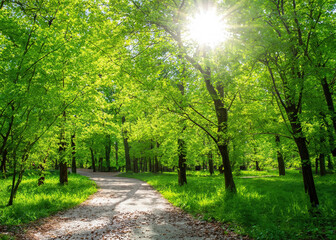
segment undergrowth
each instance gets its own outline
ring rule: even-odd
[[[181,187],[177,184],[177,173],[154,174],[150,173],[130,174],[123,174],[120,176],[137,178],[147,182],[159,191],[173,204],[196,216],[201,217],[206,220],[213,220],[224,222],[237,232],[242,234],[246,234],[255,239],[336,239],[336,179],[335,175],[328,175],[324,177],[315,176],[315,182],[320,202],[319,211],[320,213],[313,218],[309,213],[310,205],[308,195],[304,193],[302,175],[295,171],[287,171],[286,176],[276,177],[241,178],[240,176],[235,176],[235,181],[237,189],[237,194],[233,195],[225,192],[225,188],[223,176],[218,175],[214,176],[205,176],[198,173],[189,173],[187,178],[188,184]],[[242,172],[242,176],[261,175],[272,175],[277,173],[265,174],[256,174],[251,171],[246,173]]]
[[[25,174],[19,187],[13,206],[6,206],[8,202],[10,194],[12,178],[0,179],[0,225],[16,225],[29,222],[49,215],[58,211],[73,207],[86,200],[88,196],[96,192],[96,187],[95,183],[87,178],[87,177],[76,174],[69,174],[69,184],[62,186],[59,183],[59,174],[57,171],[53,172],[48,172],[45,177],[45,183],[39,187],[37,184],[39,176],[34,171],[30,171]]]

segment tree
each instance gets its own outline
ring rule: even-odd
[[[256,1],[256,7],[252,22],[256,23],[260,23],[260,28],[255,29],[255,36],[251,38],[251,44],[261,46],[256,53],[268,72],[269,78],[273,88],[273,93],[277,99],[280,110],[284,110],[291,129],[291,133],[296,144],[300,155],[305,189],[308,192],[312,206],[317,207],[319,203],[312,173],[310,157],[307,142],[307,137],[304,131],[304,120],[303,118],[305,111],[309,112],[305,105],[307,89],[311,81],[310,73],[314,73],[314,66],[310,65],[313,57],[311,45],[312,36],[319,31],[321,22],[324,17],[330,17],[328,12],[329,4],[324,5],[319,1],[314,3],[291,1],[293,2],[273,1],[267,1],[263,3]]]

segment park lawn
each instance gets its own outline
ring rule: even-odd
[[[119,175],[123,177],[130,177],[140,179],[147,182],[160,192],[167,199],[173,204],[198,217],[208,220],[214,220],[226,223],[235,231],[242,234],[246,234],[255,239],[336,239],[336,175],[329,175],[322,177],[316,176],[315,181],[320,203],[320,214],[313,218],[309,213],[310,206],[308,195],[304,193],[302,175],[291,169],[286,176],[276,177],[243,178],[241,177],[254,175],[252,170],[235,177],[237,196],[225,193],[223,176],[210,176],[189,172],[187,178],[188,184],[181,187],[177,185],[177,173],[165,173],[161,174],[145,173],[134,174],[130,173]],[[258,175],[273,175],[277,172],[271,172],[271,174],[255,174]]]
[[[17,195],[12,206],[6,206],[8,202],[10,194],[11,182],[12,178],[0,179],[0,225],[17,225],[30,222],[49,215],[75,206],[86,200],[89,196],[97,191],[96,184],[87,177],[76,174],[69,174],[68,177],[69,184],[62,186],[59,183],[59,174],[57,171],[53,172],[47,172],[45,179],[45,184],[38,186],[37,184],[39,176],[33,171],[28,171],[23,178],[18,190]]]

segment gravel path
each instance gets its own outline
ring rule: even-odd
[[[156,191],[146,183],[136,179],[116,177],[116,173],[94,173],[89,170],[80,169],[78,173],[88,176],[96,182],[100,189],[86,201],[77,207],[38,221],[29,228],[26,234],[27,239],[119,239],[154,239],[158,240],[175,239],[243,239],[242,237],[229,231],[225,231],[219,224],[206,222],[197,220],[173,206]]]

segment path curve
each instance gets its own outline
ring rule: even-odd
[[[146,183],[136,179],[116,177],[117,173],[106,173],[98,172],[94,173],[90,170],[80,169],[78,173],[89,177],[96,182],[100,189],[86,201],[79,206],[38,221],[27,230],[26,237],[30,239],[48,240],[55,239],[111,239],[115,240],[120,239],[152,239],[156,240],[181,239],[242,239],[242,237],[229,231],[225,231],[219,224],[196,220],[188,214],[173,206],[159,193]]]

